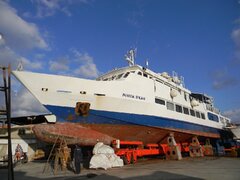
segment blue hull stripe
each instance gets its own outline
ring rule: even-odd
[[[89,115],[87,117],[83,117],[75,115],[75,110],[74,108],[66,107],[54,106],[46,105],[45,107],[50,111],[57,116],[57,121],[62,122],[76,122],[94,124],[125,124],[132,125],[130,124],[156,127],[169,128],[185,130],[198,131],[202,132],[215,133],[219,134],[220,130],[213,128],[201,125],[191,123],[178,120],[176,120],[165,118],[154,116],[143,115],[135,114],[124,113],[114,112],[102,111],[92,110],[91,109]]]

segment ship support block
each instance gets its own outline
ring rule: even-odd
[[[192,139],[192,142],[189,147],[189,151],[190,157],[202,157],[204,156],[203,152],[202,147],[199,142],[197,137],[195,135]]]
[[[168,151],[166,153],[166,159],[177,160],[181,160],[182,158],[181,151],[181,147],[176,143],[173,133],[170,133],[169,137],[167,138],[168,146]]]
[[[210,144],[210,140],[209,137],[206,141],[205,145],[204,146],[204,155],[207,156],[213,156],[214,154],[212,145]]]

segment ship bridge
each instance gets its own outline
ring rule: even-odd
[[[139,72],[141,69],[142,68],[138,65],[133,65],[135,66],[121,68],[119,69],[115,69],[101,76],[96,79],[98,81],[110,81],[123,80],[127,78],[130,74],[134,74]]]
[[[146,62],[146,66],[141,66],[137,64],[135,64],[136,50],[137,49],[132,49],[125,54],[125,58],[129,64],[129,66],[117,69],[117,68],[101,76],[96,79],[98,81],[121,81],[129,79],[129,77],[135,77],[130,79],[133,80],[140,80],[136,77],[141,77],[145,79],[153,80],[154,85],[156,83],[154,82],[159,82],[169,87],[178,91],[182,91],[187,93],[188,94],[192,93],[187,89],[185,88],[184,77],[182,76],[178,76],[176,72],[174,70],[171,77],[167,72],[158,73],[154,72],[148,68],[148,61]],[[209,99],[206,95],[204,99]]]
[[[206,104],[206,106],[207,110],[215,113],[218,114],[220,113],[220,110],[214,107],[213,99],[214,98],[205,94],[195,93],[191,93],[190,96],[191,97],[199,101],[200,102],[202,102]]]
[[[196,99],[197,100],[198,100],[207,104],[212,104],[213,102],[213,98],[205,94],[195,93],[191,93],[190,96]]]

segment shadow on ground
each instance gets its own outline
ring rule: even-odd
[[[158,171],[153,173],[149,175],[142,176],[138,176],[125,178],[120,178],[115,176],[111,176],[107,174],[103,173],[104,174],[97,174],[91,173],[84,175],[76,175],[74,174],[70,176],[68,175],[60,175],[49,177],[43,176],[45,177],[39,177],[27,176],[25,172],[17,171],[15,171],[14,174],[15,180],[40,180],[44,179],[51,180],[78,180],[76,179],[83,180],[87,179],[100,180],[117,180],[121,179],[132,180],[147,179],[151,180],[162,179],[182,179],[186,180],[187,179],[196,180],[200,180],[200,178],[196,178],[194,177],[177,174],[170,173],[166,172]],[[8,179],[8,177],[7,170],[0,169],[1,179]]]

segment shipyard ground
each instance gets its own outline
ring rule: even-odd
[[[99,169],[95,170],[89,169],[82,169],[81,175],[75,175],[71,170],[63,171],[58,171],[57,175],[53,175],[51,168],[48,172],[42,173],[44,167],[47,161],[42,161],[30,162],[25,164],[21,164],[17,165],[14,169],[15,179],[20,180],[37,179],[35,180],[47,179],[70,180],[81,179],[79,180],[90,179],[102,180],[121,179],[152,179],[150,180],[159,179],[228,179],[226,180],[235,179],[240,179],[240,158],[222,157],[205,157],[203,158],[184,158],[183,160],[179,161],[155,159],[144,159],[140,160],[137,164],[132,165],[128,165],[121,168],[114,168],[107,170]],[[7,179],[7,169],[0,169],[0,179]]]

